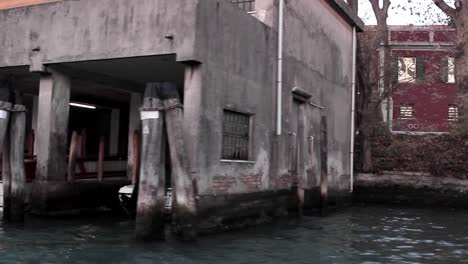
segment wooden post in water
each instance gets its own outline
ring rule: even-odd
[[[27,156],[29,157],[33,157],[34,155],[34,148],[35,136],[35,132],[36,131],[32,130],[31,131],[28,135],[27,143],[28,147],[27,146],[28,151]]]
[[[132,144],[133,150],[133,158],[132,177],[132,184],[136,184],[137,182],[139,169],[140,161],[140,134],[138,130],[135,130],[133,134],[133,146]]]
[[[321,166],[320,189],[320,210],[322,216],[326,216],[327,212],[328,194],[328,143],[327,120],[326,116],[322,116],[321,123]]]
[[[165,173],[163,135],[163,118],[160,111],[161,106],[161,102],[158,95],[158,84],[152,83],[147,85],[144,96],[143,106],[140,111],[142,123],[142,139],[141,160],[136,219],[136,229],[135,231],[136,239],[140,241],[162,240],[165,238],[164,225],[165,187]]]
[[[3,220],[10,220],[11,204],[11,174],[10,151],[10,132],[6,130],[4,138],[2,158],[2,169],[3,191]],[[8,127],[6,124],[5,129]]]
[[[97,163],[97,178],[99,182],[102,182],[103,180],[103,175],[104,171],[103,164],[104,166],[105,147],[105,137],[103,136],[101,136],[99,142],[98,165]]]
[[[7,76],[7,77],[0,80],[0,150],[3,150],[2,159],[2,169],[3,191],[3,219],[8,220],[10,219],[10,206],[11,182],[10,159],[10,153],[9,132],[8,128],[9,124],[9,111],[12,107],[11,103],[13,100],[13,79],[11,76]]]
[[[78,137],[79,137],[77,132],[73,130],[70,146],[69,156],[68,167],[68,174],[67,172],[68,178],[68,182],[72,182],[75,180],[76,168],[76,162],[78,154]]]
[[[15,105],[11,117],[10,144],[11,178],[11,204],[10,221],[15,222],[20,222],[24,221],[25,186],[26,182],[24,163],[25,130],[26,116],[26,108],[22,105]]]
[[[183,111],[182,106],[176,85],[171,83],[163,83],[160,90],[163,101],[163,105],[165,109],[165,125],[167,133],[171,163],[172,181],[172,189],[174,197],[173,210],[173,219],[176,225],[176,230],[178,234],[184,240],[195,240],[197,233],[196,225],[197,221],[196,216],[197,215],[194,189],[189,166],[189,160],[187,155],[183,132]]]

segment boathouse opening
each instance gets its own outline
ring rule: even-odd
[[[170,82],[176,85],[182,101],[184,96],[185,64],[177,63],[175,55],[154,56],[101,60],[95,60],[47,65],[44,72],[38,73],[30,71],[29,67],[0,68],[0,77],[11,76],[15,81],[12,88],[16,93],[18,98],[28,109],[26,123],[25,169],[28,182],[27,187],[28,199],[33,192],[32,201],[40,201],[39,211],[78,209],[84,207],[95,206],[111,197],[118,199],[118,188],[138,181],[141,144],[141,127],[140,108],[143,103],[143,93],[147,84],[157,82]],[[165,186],[168,190],[171,186],[171,168],[168,149],[166,145],[166,181]],[[39,199],[36,195],[48,197]]]

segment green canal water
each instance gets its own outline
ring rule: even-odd
[[[182,243],[173,241],[143,245],[133,242],[132,237],[133,225],[131,221],[106,217],[88,217],[77,220],[65,219],[57,220],[29,219],[24,226],[1,225],[0,234],[0,263],[158,263],[177,264],[286,263],[363,263],[367,264],[382,263],[468,263],[468,211],[458,211],[435,209],[417,209],[374,207],[355,207],[325,218],[308,217],[301,223],[284,223],[247,230],[200,238],[197,243]]]

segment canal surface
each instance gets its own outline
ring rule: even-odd
[[[200,238],[198,242],[192,244],[172,242],[142,245],[132,242],[133,223],[122,219],[96,218],[73,220],[68,219],[56,220],[29,220],[24,227],[1,225],[0,234],[0,263],[151,263],[186,264],[297,263],[363,263],[367,264],[384,263],[468,263],[468,211],[390,208],[380,207],[356,207],[325,218],[309,217],[299,224],[295,223],[273,225],[244,231]]]

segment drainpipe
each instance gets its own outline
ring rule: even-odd
[[[279,0],[279,6],[278,29],[278,54],[277,61],[278,59],[277,68],[278,66],[277,73],[277,124],[276,131],[278,136],[281,136],[282,132],[282,92],[283,76],[282,72],[283,68],[283,38],[284,16],[284,0]]]
[[[354,150],[355,128],[355,100],[356,78],[356,68],[357,46],[357,40],[356,27],[353,27],[352,46],[352,73],[351,96],[351,118],[350,141],[350,192],[353,192],[354,178]]]

